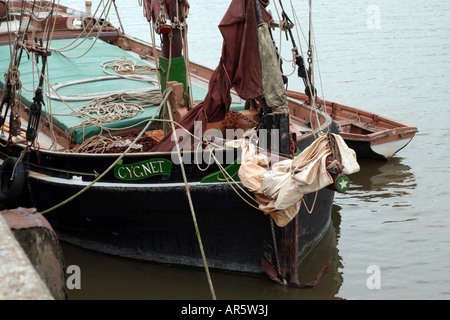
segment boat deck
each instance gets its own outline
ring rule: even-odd
[[[43,106],[43,116],[52,115],[51,120],[54,124],[64,131],[71,134],[76,143],[81,143],[87,137],[101,133],[101,127],[88,122],[73,112],[92,98],[83,99],[83,95],[99,93],[151,89],[157,88],[156,74],[150,76],[154,77],[155,82],[142,81],[123,78],[100,80],[107,75],[103,70],[102,63],[113,60],[117,60],[123,57],[136,61],[137,65],[148,65],[148,63],[133,54],[99,39],[91,38],[86,38],[79,46],[67,52],[52,51],[52,55],[48,59],[48,71],[50,90],[44,94],[45,106]],[[20,79],[22,83],[22,101],[27,107],[31,105],[39,76],[36,65],[23,53],[20,69]],[[131,118],[123,119],[118,121],[101,123],[102,126],[116,130],[123,128],[131,128],[145,125],[145,121],[153,117],[159,106],[145,107],[144,111]],[[0,71],[3,75],[7,71],[10,60],[10,46],[1,46],[0,51]],[[203,100],[207,93],[207,86],[192,83],[192,94],[194,100]],[[62,48],[72,43],[73,39],[53,40],[50,48]],[[244,103],[238,101],[233,104],[233,109],[240,110],[244,108]],[[61,101],[60,97],[69,100],[73,100],[75,96],[79,101]],[[46,99],[49,92],[57,99]],[[5,81],[2,76],[0,84],[3,87]],[[59,88],[53,90],[54,85]],[[69,58],[64,55],[77,58]],[[44,84],[47,89],[48,84]]]

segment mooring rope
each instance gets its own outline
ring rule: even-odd
[[[178,138],[173,121],[172,113],[172,109],[169,101],[167,101],[167,105],[169,117],[171,121],[172,130],[174,138],[177,151],[178,158],[180,163],[180,167],[182,172],[183,178],[185,185],[186,193],[188,200],[195,229],[199,246],[201,253],[210,289],[213,300],[216,300],[216,297],[209,270],[204,250],[197,221],[195,212],[190,192],[190,187],[188,183],[181,154]]]

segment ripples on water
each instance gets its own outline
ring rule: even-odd
[[[450,213],[449,179],[450,111],[448,107],[450,82],[450,41],[447,36],[450,25],[450,3],[446,1],[386,1],[313,1],[314,26],[320,73],[315,80],[327,99],[374,112],[417,127],[420,131],[409,145],[392,159],[386,162],[360,159],[361,172],[350,176],[352,184],[349,192],[337,195],[333,212],[333,225],[323,240],[301,266],[303,281],[308,281],[327,259],[333,260],[330,271],[318,287],[311,290],[295,290],[275,286],[265,279],[217,273],[212,273],[218,297],[226,299],[450,299],[450,245],[449,241]],[[198,299],[210,299],[204,272],[117,259],[65,246],[69,263],[82,265],[85,286],[81,292],[71,292],[71,298]],[[217,27],[230,1],[210,0],[206,1],[190,1],[191,13],[189,17],[190,39],[190,58],[215,69],[219,59],[222,41]],[[142,16],[142,11],[135,2],[120,15],[127,32],[143,39],[150,39],[148,24]],[[368,290],[366,283],[368,277],[367,268],[375,264],[381,268],[381,290]],[[380,14],[380,29],[368,29],[367,24],[369,6],[376,6]],[[307,29],[307,1],[294,1],[305,33]],[[301,89],[300,82],[290,83],[290,89]],[[84,1],[71,0],[62,3],[82,5]],[[117,2],[119,9],[124,9],[129,3]],[[289,45],[285,43],[281,49],[289,49]]]

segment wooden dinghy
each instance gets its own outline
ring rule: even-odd
[[[344,139],[348,146],[353,149],[359,158],[369,158],[386,160],[392,157],[409,144],[418,131],[416,127],[411,126],[371,112],[344,105],[334,102],[318,99],[318,104],[332,119],[337,125],[340,134]],[[299,92],[288,91],[288,95],[292,98],[305,102],[309,99],[307,95]]]

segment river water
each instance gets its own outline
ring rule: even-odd
[[[417,127],[419,132],[408,146],[388,161],[359,160],[361,171],[351,176],[351,188],[346,194],[336,194],[332,217],[333,222],[327,234],[310,255],[301,263],[301,281],[309,281],[327,260],[331,260],[331,267],[322,282],[315,289],[303,290],[287,288],[275,285],[265,278],[215,272],[211,273],[217,299],[450,299],[450,192],[448,187],[450,176],[450,111],[447,104],[450,99],[450,41],[448,37],[450,26],[450,2],[437,0],[420,1],[416,0],[363,0],[331,1],[314,1],[312,10],[317,58],[316,84],[326,99],[374,112]],[[64,244],[66,264],[80,266],[82,274],[82,289],[69,291],[69,299],[211,299],[205,271],[141,262],[98,254]],[[217,27],[230,2],[222,0],[190,0],[191,9],[188,21],[190,59],[215,69],[219,60],[222,40]],[[118,0],[118,6],[121,20],[127,33],[146,40],[150,39],[149,28],[137,1]],[[308,29],[308,1],[295,1],[295,8],[305,36]],[[61,3],[83,9],[84,1],[72,0]],[[290,89],[303,90],[300,81],[290,83]],[[284,0],[285,9],[291,14],[290,2]],[[289,45],[285,42],[282,49],[287,48],[287,59],[289,54]],[[111,22],[116,23],[118,18],[114,14]]]

